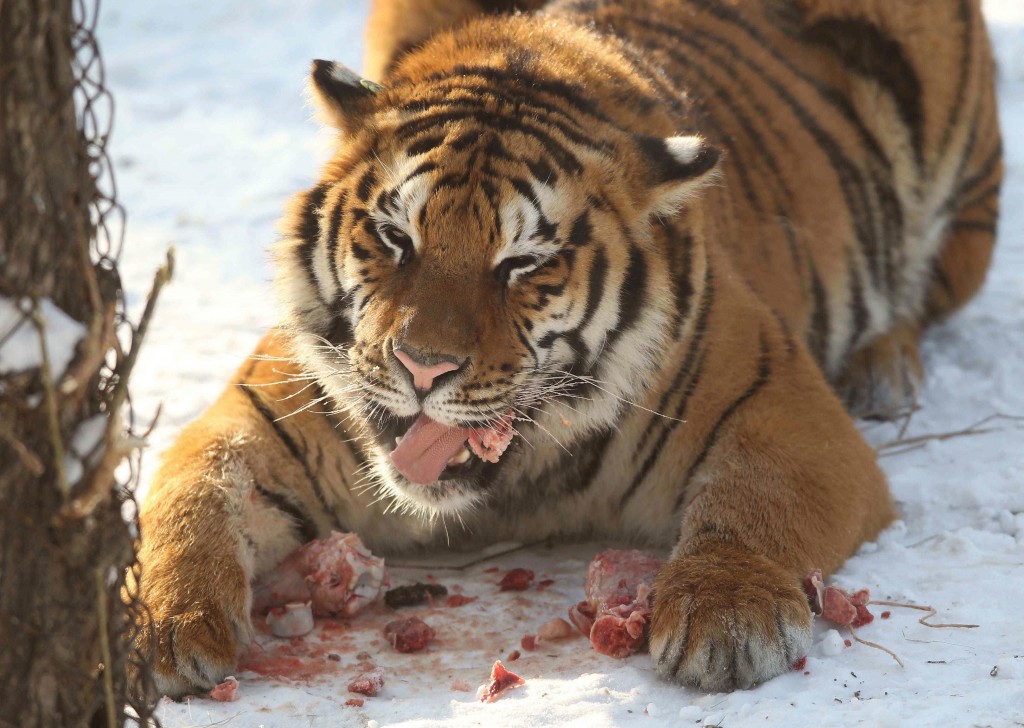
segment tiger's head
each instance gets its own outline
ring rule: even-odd
[[[278,281],[300,362],[330,398],[356,420],[374,455],[376,484],[404,504],[450,513],[482,500],[502,470],[535,447],[570,446],[573,439],[614,422],[624,403],[637,398],[656,367],[675,311],[676,288],[664,235],[654,235],[652,221],[672,215],[713,175],[720,154],[696,135],[675,135],[674,121],[657,107],[658,90],[622,57],[584,31],[534,26],[528,39],[513,31],[526,20],[506,19],[458,39],[445,35],[407,57],[382,88],[337,63],[313,62],[311,92],[325,119],[340,133],[337,149],[316,186],[294,198],[277,251]],[[540,43],[552,49],[543,56],[524,49]]]

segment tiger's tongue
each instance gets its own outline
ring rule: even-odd
[[[391,460],[402,475],[412,482],[419,484],[426,484],[436,481],[445,468],[449,460],[465,445],[471,429],[459,427],[449,427],[435,421],[422,413],[406,433],[401,441],[390,454]]]

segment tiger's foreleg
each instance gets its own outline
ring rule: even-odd
[[[281,519],[267,518],[253,498],[253,479],[238,451],[252,445],[241,438],[212,438],[204,443],[189,439],[203,437],[201,426],[185,432],[175,448],[170,451],[141,517],[142,599],[150,610],[148,628],[141,630],[140,647],[156,651],[155,682],[160,694],[176,697],[186,693],[207,691],[233,671],[240,651],[250,638],[251,581],[254,577],[258,548],[269,541],[290,542],[290,528]],[[256,523],[261,521],[259,539],[255,538]]]
[[[892,517],[892,506],[883,474],[876,465],[873,451],[864,442],[802,347],[787,355],[774,346],[761,358],[762,376],[724,408],[715,406],[699,450],[690,464],[676,505],[681,513],[680,537],[671,558],[656,579],[650,647],[660,674],[709,691],[749,687],[788,670],[807,651],[811,640],[811,613],[800,581],[814,567],[830,573],[864,541],[873,537]]]
[[[144,651],[155,647],[157,689],[172,697],[209,690],[234,669],[240,651],[250,638],[251,582],[275,566],[301,543],[345,528],[339,516],[346,506],[330,478],[337,474],[325,467],[316,468],[313,441],[328,435],[343,440],[323,415],[306,411],[284,418],[304,406],[302,382],[292,383],[286,354],[270,335],[256,352],[266,358],[247,363],[216,404],[183,431],[174,445],[165,455],[140,512],[142,597],[151,614],[139,640]]]

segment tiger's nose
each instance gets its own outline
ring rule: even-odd
[[[401,364],[412,374],[414,389],[423,392],[427,392],[432,388],[434,380],[443,374],[458,370],[464,362],[460,362],[455,357],[447,356],[424,356],[415,350],[408,347],[394,348],[394,354]]]

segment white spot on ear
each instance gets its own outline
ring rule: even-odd
[[[357,86],[360,84],[360,77],[352,70],[343,64],[339,63],[331,63],[330,76],[340,82],[345,84]]]
[[[697,155],[703,147],[703,142],[701,138],[697,136],[674,136],[666,139],[666,146],[669,152],[676,160],[682,164],[688,164],[694,161]]]

